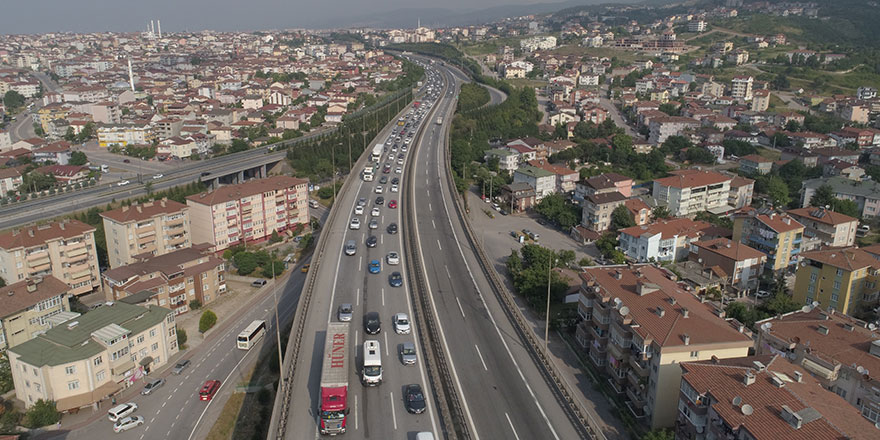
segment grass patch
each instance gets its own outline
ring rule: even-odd
[[[542,80],[524,79],[518,79],[507,79],[506,81],[512,85],[517,88],[527,87],[534,88],[542,88],[546,86],[547,82]]]
[[[518,49],[520,45],[519,41],[523,38],[515,37],[506,37],[504,38],[497,38],[489,41],[466,45],[459,46],[459,49],[463,52],[469,55],[485,55],[499,52],[499,50],[505,46],[509,46],[514,49]]]
[[[763,148],[759,148],[758,154],[762,157],[776,161],[780,160],[781,156],[781,152],[779,151],[768,149]]]
[[[783,100],[776,95],[771,92],[768,110],[779,112],[783,112],[791,110],[786,104]]]
[[[552,51],[552,54],[568,56],[566,55],[589,56],[615,58],[623,62],[632,62],[641,59],[646,59],[651,57],[639,55],[635,52],[612,48],[598,47],[586,47],[574,45],[566,45],[558,48]]]
[[[857,244],[861,247],[872,245],[880,242],[880,234],[873,233],[863,237],[857,239]]]
[[[226,440],[232,438],[237,418],[245,398],[245,393],[234,393],[225,404],[217,420],[206,437],[207,440]]]

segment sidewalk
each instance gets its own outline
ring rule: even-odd
[[[582,246],[560,231],[539,225],[526,214],[520,214],[503,216],[494,211],[495,219],[490,218],[482,211],[489,206],[482,202],[476,194],[468,192],[468,202],[471,209],[468,215],[469,221],[475,231],[480,231],[477,239],[482,241],[484,250],[509,291],[514,292],[513,284],[507,275],[505,262],[512,249],[518,249],[522,246],[510,237],[509,231],[525,228],[541,232],[541,245],[558,250],[570,249],[575,251],[578,259],[584,256],[595,258],[596,249],[594,245]],[[629,436],[622,422],[617,416],[617,410],[612,402],[596,388],[593,380],[572,348],[555,331],[550,333],[548,347],[556,367],[569,386],[581,391],[571,393],[586,410],[594,423],[599,426],[608,440],[627,440]],[[514,295],[515,300],[522,313],[531,324],[533,332],[543,340],[544,328],[544,320],[535,315],[519,297]]]

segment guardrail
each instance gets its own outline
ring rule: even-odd
[[[287,347],[283,358],[281,376],[278,386],[268,433],[268,439],[284,440],[286,434],[287,422],[291,401],[290,387],[293,381],[304,332],[316,279],[316,275],[319,271],[329,235],[322,232],[316,244],[316,250],[311,259],[311,266],[302,292],[296,310]],[[350,173],[337,194],[343,194],[352,186],[357,179],[357,173]],[[334,218],[340,205],[335,199],[328,215],[328,220]],[[366,149],[358,161],[357,170],[369,154],[370,150]],[[409,103],[398,113],[398,117],[410,107]],[[396,123],[397,118],[393,118],[385,125]]]
[[[589,418],[589,414],[572,395],[568,389],[572,388],[558,371],[549,354],[545,351],[543,341],[538,338],[531,329],[531,325],[517,305],[512,295],[507,289],[488,259],[467,218],[458,191],[455,186],[451,168],[451,152],[449,148],[449,131],[447,127],[443,143],[445,147],[447,184],[453,199],[456,213],[462,225],[469,243],[475,251],[476,257],[483,272],[487,277],[491,287],[524,344],[531,357],[536,360],[542,374],[551,385],[551,389],[566,411],[567,416],[579,432],[582,438],[589,439],[604,439],[604,434],[593,425]]]
[[[414,205],[413,180],[411,169],[414,163],[415,150],[421,142],[416,142],[410,158],[407,162],[404,178],[405,187],[403,204],[405,208],[402,220],[402,229],[406,232],[404,242],[408,279],[411,285],[409,290],[413,300],[414,319],[420,323],[418,334],[433,392],[438,404],[438,411],[447,439],[471,439],[460,398],[455,388],[454,381],[440,342],[442,340],[430,302],[427,286],[418,250],[418,238],[415,233],[413,210]],[[419,128],[418,139],[422,137],[426,128],[433,125],[431,122],[440,104],[435,103],[428,115],[423,119],[425,123]],[[448,83],[443,92],[447,93]]]

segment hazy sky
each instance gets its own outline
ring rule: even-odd
[[[396,8],[423,8],[476,9],[504,5],[544,3],[548,0],[305,0],[32,0],[28,1],[4,0],[0,15],[0,33],[7,34],[29,33],[43,33],[55,31],[89,32],[100,31],[133,31],[145,29],[150,19],[161,19],[163,31],[199,30],[203,29],[226,30],[242,30],[303,27],[320,27],[342,23],[376,13],[392,14]],[[430,17],[424,17],[423,22],[430,22]],[[400,23],[402,28],[409,23]]]

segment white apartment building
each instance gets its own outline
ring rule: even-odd
[[[97,132],[98,142],[100,147],[117,146],[124,147],[131,144],[138,145],[147,145],[152,143],[155,138],[152,128],[148,125],[120,124],[112,124],[108,125],[103,125],[98,127]]]
[[[126,206],[102,213],[110,267],[114,268],[135,262],[135,256],[147,254],[154,256],[164,255],[191,246],[191,232],[188,206],[171,200],[164,199],[131,206]]]
[[[693,20],[688,22],[688,32],[704,32],[706,29],[707,23],[703,20]]]
[[[700,121],[690,118],[678,116],[664,116],[652,118],[649,124],[649,142],[653,145],[658,145],[663,143],[669,136],[682,135],[687,129],[698,129],[701,125]]]
[[[732,97],[741,101],[750,101],[753,96],[753,77],[749,76],[735,76],[731,82],[731,95]]]
[[[535,189],[536,195],[536,200],[540,200],[547,195],[552,194],[556,192],[556,175],[543,169],[528,165],[523,165],[515,170],[514,175],[513,182],[523,182]]]
[[[733,178],[722,174],[710,171],[680,170],[678,174],[668,177],[654,180],[652,195],[659,204],[667,206],[673,216],[687,216],[703,211],[710,211],[727,206],[730,193],[730,184]]]
[[[629,227],[619,231],[619,249],[629,257],[639,262],[658,261],[680,261],[686,259],[688,255],[690,242],[702,240],[706,230],[713,226],[709,223],[701,221],[695,221],[685,218],[673,218],[675,219],[662,220],[646,225]]]
[[[529,52],[537,50],[549,50],[555,48],[557,44],[557,39],[553,36],[537,36],[524,39],[520,41],[520,45],[523,50]]]

